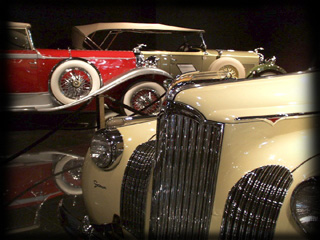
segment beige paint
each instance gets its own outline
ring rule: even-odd
[[[89,150],[86,157],[83,168],[82,181],[83,194],[88,212],[93,221],[100,224],[112,222],[112,218],[114,214],[120,215],[120,194],[123,175],[127,162],[135,148],[140,144],[149,140],[156,132],[156,121],[152,121],[144,123],[133,125],[121,128],[119,130],[123,137],[124,145],[124,152],[121,160],[118,166],[114,169],[109,171],[105,171],[99,168],[94,164],[89,155],[90,149]],[[94,187],[94,181],[96,181],[107,188],[105,189]]]
[[[247,173],[262,166],[274,164],[285,166],[290,170],[294,169],[305,160],[317,153],[317,149],[313,147],[315,134],[319,129],[319,116],[311,114],[285,117],[274,123],[261,118],[253,119],[249,121],[236,121],[235,117],[250,116],[257,116],[282,113],[304,113],[317,110],[313,105],[310,96],[311,83],[314,78],[309,74],[304,75],[297,74],[280,77],[215,85],[204,87],[200,87],[183,91],[177,95],[176,100],[192,106],[204,114],[207,119],[225,123],[225,128],[216,191],[213,213],[210,228],[210,233],[219,234],[224,207],[228,193],[234,184]],[[123,174],[128,160],[136,146],[146,141],[156,133],[156,120],[150,122],[118,128],[124,138],[125,150],[119,165],[113,170],[107,172],[97,168],[87,154],[83,171],[83,190],[86,204],[91,218],[97,223],[111,223],[113,214],[119,214],[120,208],[120,193]],[[319,163],[320,159],[316,158],[299,167],[293,174],[293,182],[282,206],[276,228],[275,239],[280,234],[296,234],[300,237],[301,231],[293,220],[290,210],[290,198],[293,190],[299,183],[311,176],[320,174]],[[107,187],[107,189],[94,188],[94,180]],[[147,215],[150,209],[150,199],[148,200]]]

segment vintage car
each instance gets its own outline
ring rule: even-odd
[[[142,59],[154,56],[158,59],[157,67],[164,70],[169,73],[174,77],[187,72],[196,71],[229,71],[235,78],[254,77],[268,75],[282,74],[286,71],[275,64],[276,57],[266,60],[259,50],[263,50],[263,48],[257,48],[253,51],[217,50],[208,50],[204,38],[205,31],[201,29],[196,29],[184,28],[159,24],[115,22],[116,23],[99,23],[77,26],[74,27],[72,33],[73,44],[76,49],[115,50],[131,50],[140,42],[139,49],[142,49],[141,54]]]
[[[82,220],[73,218],[65,205],[61,204],[60,210],[64,225],[75,230],[82,229],[82,234],[93,237],[112,237],[144,239],[273,239],[301,239],[316,236],[319,220],[319,166],[320,156],[316,143],[316,134],[319,129],[319,109],[315,104],[313,89],[320,76],[318,72],[311,71],[251,79],[234,79],[220,73],[208,73],[186,74],[175,80],[165,98],[161,111],[157,117],[116,117],[107,121],[107,127],[96,131],[85,159],[82,171],[82,187],[84,203],[88,213]]]
[[[53,111],[62,109],[60,105],[65,105],[64,109],[97,92],[102,87],[106,87],[106,106],[112,110],[122,114],[130,115],[134,110],[141,110],[145,114],[151,114],[159,111],[160,103],[152,104],[166,92],[162,82],[179,74],[194,71],[213,71],[222,70],[230,72],[233,76],[238,78],[285,73],[283,69],[275,64],[275,57],[265,61],[263,55],[258,52],[261,48],[250,51],[218,50],[208,50],[203,37],[204,30],[184,28],[159,24],[127,23],[98,23],[73,27],[72,35],[72,44],[74,49],[36,49],[33,43],[30,30],[31,24],[25,23],[9,22],[7,26],[9,34],[8,50],[4,52],[7,68],[7,80],[9,93],[10,109],[17,111],[35,110],[40,111]],[[164,36],[178,35],[184,36],[184,43],[175,51],[165,51],[151,50],[141,52],[141,49],[151,42],[155,43],[154,34]],[[196,47],[187,41],[196,35],[199,42]],[[126,35],[138,33],[142,39]],[[156,47],[166,40],[160,39]]]
[[[34,46],[30,32],[31,25],[27,23],[10,22],[7,24],[8,40],[7,49],[2,51],[2,58],[5,62],[7,73],[6,82],[9,95],[10,104],[9,109],[17,111],[38,110],[48,109],[59,110],[58,106],[72,104],[98,90],[103,86],[110,85],[109,89],[107,93],[109,97],[106,101],[106,105],[110,108],[124,114],[124,108],[118,106],[123,102],[135,108],[139,107],[140,102],[144,99],[144,105],[153,101],[165,92],[163,85],[163,80],[171,77],[168,73],[162,70],[151,66],[153,61],[146,59],[148,64],[140,63],[140,68],[137,68],[137,62],[136,57],[132,50],[128,51],[106,51],[59,49],[39,49]],[[122,76],[121,81],[117,77]],[[152,112],[155,109],[147,109]]]

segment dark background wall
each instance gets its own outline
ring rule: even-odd
[[[32,24],[32,35],[37,48],[54,48],[68,45],[72,26],[100,22],[126,21],[131,22],[155,22],[185,27],[205,29],[205,36],[208,49],[222,49],[251,50],[261,46],[265,48],[264,54],[268,58],[274,55],[277,57],[277,63],[283,67],[289,72],[304,70],[314,65],[318,40],[316,27],[313,21],[316,17],[312,7],[304,3],[291,2],[285,3],[272,2],[244,4],[234,4],[228,1],[229,5],[221,3],[217,5],[213,2],[203,1],[180,1],[172,3],[154,2],[137,4],[129,2],[105,1],[64,1],[20,1],[14,0],[9,3],[8,10],[1,18],[12,21],[28,22]]]

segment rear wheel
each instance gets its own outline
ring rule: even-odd
[[[241,62],[234,58],[228,57],[222,57],[212,63],[209,68],[209,71],[223,71],[231,74],[233,78],[245,78],[245,69]]]
[[[165,93],[165,89],[160,84],[153,82],[140,82],[129,88],[129,89],[125,94],[123,98],[123,104],[127,105],[133,108],[138,111],[139,111],[158,99],[159,97]],[[144,110],[142,112],[149,115],[155,114],[159,112],[161,103],[158,101],[156,103]],[[129,115],[133,113],[133,112],[125,108],[123,108],[123,112],[127,115]]]

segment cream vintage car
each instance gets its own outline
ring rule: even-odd
[[[254,79],[239,79],[227,78],[224,74],[211,72],[185,75],[175,80],[168,91],[160,114],[156,117],[118,117],[107,121],[107,127],[96,132],[93,138],[82,168],[82,186],[84,203],[88,214],[80,221],[73,218],[65,205],[61,204],[60,210],[64,224],[73,223],[73,229],[82,229],[82,234],[93,237],[112,237],[145,239],[301,239],[316,236],[320,210],[319,194],[319,151],[316,147],[316,134],[319,129],[319,108],[315,105],[313,89],[320,76],[318,72],[309,71]]]

